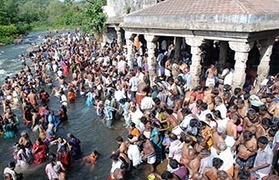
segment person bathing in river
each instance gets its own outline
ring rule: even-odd
[[[91,172],[92,172],[96,163],[96,161],[98,157],[100,154],[95,150],[89,155],[84,157],[81,163],[81,165],[91,166],[90,171]]]

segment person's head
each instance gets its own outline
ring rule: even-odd
[[[169,139],[172,141],[174,141],[178,139],[177,137],[174,133],[170,133],[169,135]]]
[[[223,170],[218,170],[217,172],[218,180],[228,180],[230,176],[229,176],[227,172]]]
[[[162,180],[170,180],[174,177],[172,173],[168,171],[164,171],[161,175]]]
[[[185,107],[183,108],[182,108],[181,112],[183,116],[187,116],[187,115],[191,114],[191,110],[189,108]]]
[[[254,123],[258,122],[257,114],[255,110],[251,108],[249,110],[248,108],[247,116],[252,123]]]
[[[212,164],[214,168],[215,167],[217,169],[219,169],[223,164],[223,160],[222,160],[219,158],[213,158]]]
[[[245,104],[244,105],[244,100],[240,98],[238,98],[237,101],[237,106],[240,110],[241,109],[243,108]]]
[[[238,110],[238,106],[234,104],[235,105],[230,106],[229,109],[231,113],[233,113],[237,111]]]
[[[116,139],[116,142],[120,144],[123,142],[123,138],[120,136],[119,135]]]
[[[240,169],[238,173],[238,176],[239,180],[245,180],[250,179],[251,173],[248,171],[244,169]]]
[[[260,115],[264,115],[267,111],[268,110],[266,105],[260,105],[259,108],[259,113]]]
[[[270,119],[268,118],[263,118],[262,121],[262,127],[267,130],[268,128],[269,130],[269,126],[270,127],[272,123]]]
[[[200,106],[200,110],[203,111],[207,110],[208,106],[206,103],[202,103]]]
[[[235,88],[234,91],[234,95],[237,96],[241,93],[241,88]]]
[[[53,153],[52,152],[49,156],[50,161],[52,162],[56,162],[56,155]]]
[[[173,169],[175,169],[179,167],[179,162],[175,159],[171,159],[169,163],[170,167]]]
[[[227,147],[226,143],[221,141],[221,142],[218,143],[217,146],[221,151],[223,151],[227,149]]]
[[[252,139],[253,135],[254,134],[250,131],[246,130],[243,132],[243,137],[244,141],[248,141]]]
[[[198,156],[199,154],[194,148],[190,148],[192,149],[189,149],[188,154],[189,159],[192,160]]]
[[[13,180],[12,175],[9,173],[5,173],[4,176],[4,180]]]
[[[221,97],[220,96],[216,96],[214,99],[215,103],[216,106],[217,104],[217,106],[221,104],[223,103],[221,102],[223,102]]]
[[[218,89],[214,89],[211,91],[211,95],[214,97],[215,97],[219,95],[219,90]]]
[[[215,119],[222,119],[221,114],[222,113],[218,110],[214,110],[213,113]]]
[[[263,136],[262,136],[257,139],[257,140],[259,148],[264,149],[268,143],[268,141],[267,137]]]
[[[110,158],[113,162],[117,162],[118,160],[118,155],[114,153],[110,156]]]
[[[98,151],[94,150],[91,154],[93,156],[99,156],[100,155]]]
[[[42,139],[41,138],[37,138],[35,142],[37,143],[35,144],[41,144],[42,143]]]
[[[208,150],[204,148],[204,149],[201,150],[200,154],[202,158],[206,158],[206,157],[210,156],[211,152],[210,154],[210,150],[209,152]]]
[[[211,113],[207,113],[209,114],[206,114],[206,119],[207,121],[211,121],[214,120]]]

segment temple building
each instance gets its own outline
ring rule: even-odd
[[[143,6],[128,14],[117,14],[113,17],[109,17],[108,26],[116,28],[118,43],[126,43],[128,64],[131,66],[134,54],[133,49],[134,42],[136,37],[141,42],[143,50],[148,55],[147,60],[149,69],[149,73],[152,80],[156,75],[154,62],[160,50],[173,44],[175,51],[174,58],[179,60],[183,59],[182,54],[190,54],[191,62],[190,69],[192,89],[202,82],[202,76],[204,69],[212,64],[218,64],[218,68],[223,69],[227,63],[231,64],[234,69],[232,87],[242,87],[248,81],[253,81],[256,79],[259,83],[268,75],[276,75],[279,71],[279,47],[278,43],[279,29],[279,0],[171,0],[167,0],[162,2],[154,1],[143,7]],[[123,41],[124,37],[126,41]]]

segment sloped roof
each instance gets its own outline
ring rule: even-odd
[[[131,27],[164,28],[182,29],[217,30],[245,31],[246,32],[260,31],[274,29],[279,29],[279,0],[168,0],[150,7],[134,12],[124,17],[123,27]]]

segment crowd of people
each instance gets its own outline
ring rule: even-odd
[[[14,159],[4,171],[5,179],[22,179],[22,172],[31,165],[38,165],[48,160],[45,171],[49,179],[67,179],[67,170],[73,160],[82,159],[81,165],[89,165],[92,172],[99,154],[96,150],[89,155],[82,158],[80,140],[70,133],[65,138],[56,136],[59,125],[68,119],[68,103],[75,103],[76,97],[81,96],[86,98],[85,106],[94,107],[97,114],[107,127],[113,130],[115,121],[123,121],[123,125],[127,130],[127,137],[115,136],[118,147],[110,156],[112,163],[109,179],[123,179],[134,169],[141,169],[143,164],[149,164],[151,173],[147,179],[179,180],[192,179],[225,179],[276,179],[278,164],[279,134],[279,75],[274,77],[269,76],[261,83],[258,92],[253,85],[242,88],[232,88],[232,74],[233,70],[230,65],[226,66],[221,75],[224,80],[225,85],[220,85],[216,67],[210,66],[205,74],[205,86],[197,86],[192,90],[189,59],[178,60],[173,57],[174,46],[160,47],[156,68],[158,76],[154,82],[150,82],[147,56],[135,40],[133,67],[129,67],[126,56],[125,48],[119,46],[115,43],[108,44],[101,46],[91,36],[77,32],[46,38],[37,51],[29,54],[32,64],[28,66],[24,56],[20,57],[24,67],[20,72],[13,77],[7,77],[1,89],[1,98],[4,112],[0,119],[0,130],[6,138],[15,138],[20,135],[19,141],[15,144]],[[19,123],[23,123],[33,131],[38,133],[38,137],[33,144],[25,131],[19,132],[17,127]],[[56,112],[49,107],[50,96],[54,96],[60,99],[61,108]],[[14,107],[22,110],[22,121],[17,117],[13,111]],[[53,153],[48,151],[50,146],[57,146],[57,151]],[[156,167],[161,166],[165,163],[164,172],[159,172]],[[52,88],[50,95],[45,89]]]

